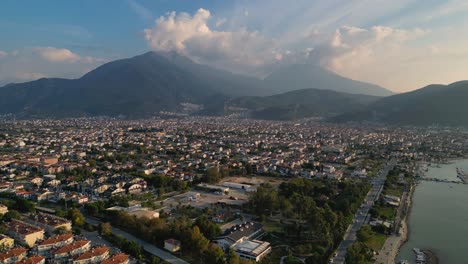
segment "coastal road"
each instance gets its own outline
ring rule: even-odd
[[[378,175],[372,180],[372,185],[371,189],[364,200],[361,206],[356,213],[353,220],[353,223],[350,225],[345,233],[343,241],[340,244],[335,252],[334,256],[330,259],[330,263],[335,263],[344,264],[346,255],[348,247],[352,245],[357,239],[356,235],[358,230],[364,225],[368,223],[370,219],[368,213],[370,209],[374,203],[379,197],[383,189],[386,178],[390,170],[392,170],[395,164],[395,161],[391,160],[385,167],[379,171]]]
[[[119,235],[125,238],[130,241],[135,241],[142,246],[148,252],[156,256],[169,263],[174,264],[189,264],[189,263],[181,259],[176,257],[168,252],[161,249],[157,247],[152,244],[138,238],[120,229],[113,227],[111,227],[111,232],[116,235]],[[90,218],[86,217],[86,222],[93,225],[97,225],[101,222],[100,221]]]

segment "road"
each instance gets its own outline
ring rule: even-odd
[[[356,213],[354,217],[353,222],[348,228],[344,236],[343,240],[340,244],[335,252],[335,257],[331,257],[330,263],[337,263],[341,264],[345,263],[345,259],[347,252],[348,247],[352,245],[357,239],[356,234],[357,232],[363,225],[369,223],[370,217],[368,213],[371,208],[373,204],[379,197],[383,189],[385,181],[389,171],[393,169],[395,162],[391,160],[383,169],[379,171],[378,175],[372,180],[372,186],[363,203]]]
[[[168,252],[161,249],[151,244],[132,235],[120,229],[113,227],[111,227],[111,232],[116,235],[119,235],[125,238],[130,241],[135,241],[141,245],[148,252],[160,258],[169,263],[176,264],[189,264],[189,263],[181,259],[176,257]],[[97,220],[90,218],[86,217],[86,222],[93,225],[98,225],[100,222]]]

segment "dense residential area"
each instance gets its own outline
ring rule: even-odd
[[[0,263],[106,263],[324,263],[345,261],[349,263],[370,263],[385,255],[379,253],[387,248],[384,243],[400,237],[414,184],[419,180],[422,162],[444,162],[450,159],[464,157],[468,148],[468,134],[461,130],[435,127],[431,129],[372,127],[321,123],[314,119],[297,121],[265,121],[241,119],[230,117],[170,117],[138,120],[103,118],[16,120],[9,118],[0,121]],[[341,245],[353,232],[354,228],[357,234],[350,241],[349,247]],[[393,168],[384,171],[391,163]]]

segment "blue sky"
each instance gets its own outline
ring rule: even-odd
[[[160,51],[175,50],[198,62],[236,72],[264,76],[273,69],[292,63],[316,63],[347,77],[376,83],[396,91],[405,91],[415,89],[431,83],[448,83],[468,78],[468,29],[463,27],[468,21],[468,1],[462,0],[297,0],[293,1],[273,0],[212,0],[206,1],[184,0],[113,0],[47,1],[5,0],[0,3],[0,83],[27,81],[42,77],[58,77],[75,78],[110,60],[132,56],[151,50]]]

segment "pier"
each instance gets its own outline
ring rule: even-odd
[[[464,182],[454,180],[450,180],[444,179],[434,178],[423,177],[418,179],[418,180],[423,181],[437,182],[442,183],[447,183],[460,184],[464,184]]]

